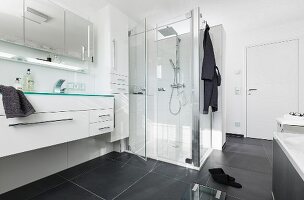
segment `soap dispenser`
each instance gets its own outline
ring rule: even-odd
[[[34,80],[30,69],[28,69],[26,75],[24,77],[24,85],[23,87],[24,91],[34,91]]]

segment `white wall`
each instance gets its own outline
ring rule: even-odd
[[[292,20],[288,22],[258,27],[258,28],[242,30],[233,30],[229,29],[226,33],[226,63],[225,61],[227,84],[226,88],[227,120],[227,133],[246,134],[246,98],[246,92],[245,88],[246,82],[246,71],[245,48],[248,46],[281,41],[291,39],[300,39],[300,77],[304,77],[303,71],[304,47],[304,19],[300,20]],[[300,111],[304,112],[303,85],[303,78],[300,78]],[[241,88],[241,94],[236,96],[235,92],[235,88]],[[240,127],[235,127],[235,122],[240,122]]]

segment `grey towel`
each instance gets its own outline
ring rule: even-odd
[[[28,116],[36,112],[35,111],[35,110],[22,91],[18,90],[17,90],[13,87],[0,85],[0,92],[2,95],[2,99],[5,112],[7,118],[27,117]]]

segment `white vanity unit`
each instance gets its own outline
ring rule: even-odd
[[[1,101],[0,104],[0,158],[11,155],[64,143],[103,134],[112,132],[114,129],[114,97],[111,95],[94,95],[72,94],[35,93],[27,93],[26,95],[36,110],[36,113],[26,118],[22,118],[6,119]]]

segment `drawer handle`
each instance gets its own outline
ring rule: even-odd
[[[116,79],[119,81],[125,82],[127,80],[123,79]]]
[[[127,89],[123,88],[117,88],[118,90],[125,91]]]
[[[99,128],[100,132],[102,130],[109,129],[112,127],[102,127],[104,128]]]
[[[106,116],[110,117],[110,114],[107,114],[103,115],[99,115],[100,119],[102,117],[108,117]]]
[[[33,125],[42,124],[49,123],[62,122],[67,121],[71,121],[74,119],[72,118],[68,118],[66,119],[52,120],[37,122],[23,123],[9,124],[9,127],[24,126]]]

